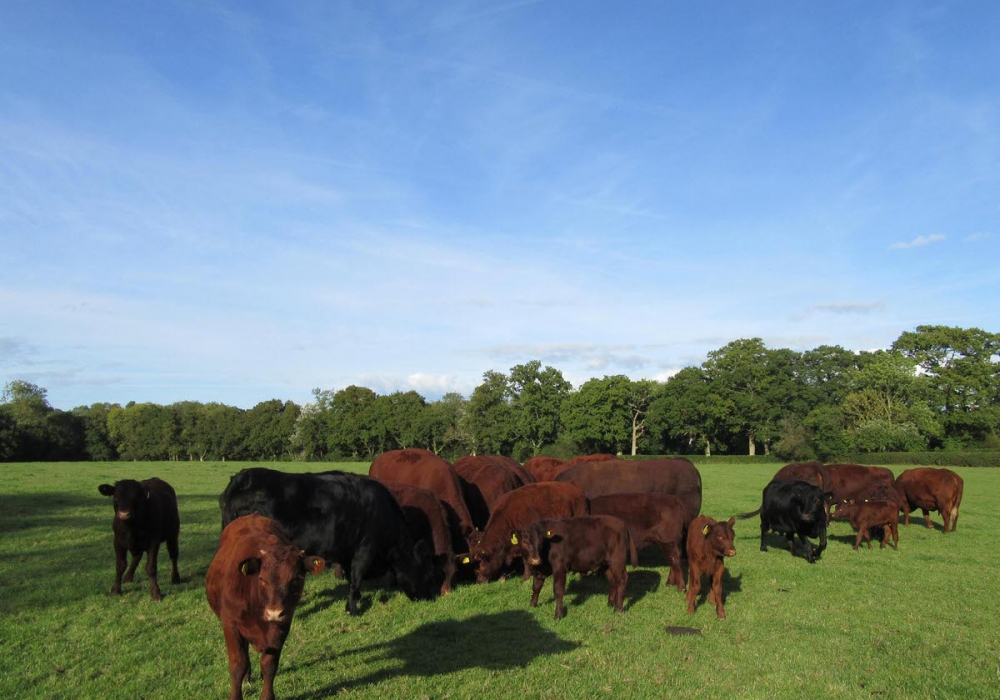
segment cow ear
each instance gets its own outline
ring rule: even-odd
[[[108,497],[113,496],[114,492],[114,486],[109,484],[102,484],[98,486],[98,491],[103,495]]]
[[[302,556],[303,565],[307,573],[318,574],[322,572],[326,568],[326,564],[325,560],[319,557],[307,555]]]
[[[731,529],[734,526],[735,522],[735,516],[733,516],[728,520],[728,524]]]
[[[250,576],[255,575],[260,571],[261,565],[261,559],[252,557],[244,560],[240,563],[238,568],[241,574],[245,576]]]

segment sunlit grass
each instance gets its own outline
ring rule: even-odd
[[[999,652],[994,626],[1000,615],[992,550],[1000,531],[992,515],[1000,493],[1000,470],[956,469],[967,483],[958,532],[942,535],[938,514],[931,532],[918,521],[901,530],[899,550],[852,550],[853,536],[847,523],[833,523],[829,548],[815,566],[788,554],[777,537],[768,553],[759,552],[759,520],[736,521],[738,555],[728,561],[726,621],[717,621],[713,606],[701,601],[695,615],[686,615],[683,595],[664,585],[668,571],[655,551],[642,554],[643,567],[631,570],[624,615],[607,608],[604,577],[571,578],[567,593],[568,617],[556,622],[550,581],[536,610],[528,607],[530,584],[515,578],[482,586],[465,584],[444,599],[415,603],[374,583],[366,587],[367,610],[356,619],[343,612],[347,586],[327,574],[310,578],[282,659],[275,690],[280,698],[317,699],[339,694],[360,698],[647,697],[846,698],[869,697],[996,697]],[[240,464],[227,463],[0,464],[0,698],[225,698],[229,692],[221,628],[205,602],[204,577],[221,528],[217,497]],[[108,595],[114,571],[109,500],[96,493],[98,483],[155,475],[167,479],[178,490],[181,514],[180,585],[170,585],[161,555],[162,603],[153,603],[142,569],[117,599]],[[774,467],[702,465],[705,514],[718,518],[755,509]],[[672,626],[697,628],[701,634],[675,637],[665,630]],[[259,670],[256,675],[247,697],[259,694]],[[305,465],[283,464],[277,467],[295,472]],[[339,465],[363,473],[368,465]]]

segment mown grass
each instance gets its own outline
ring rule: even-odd
[[[946,698],[997,697],[1000,674],[994,549],[1000,533],[993,511],[1000,495],[999,470],[957,469],[967,484],[957,533],[942,534],[939,515],[931,532],[920,521],[902,529],[899,550],[852,550],[853,534],[846,523],[833,523],[830,546],[816,566],[788,554],[776,536],[768,553],[760,553],[758,519],[736,522],[738,556],[729,561],[725,621],[716,620],[713,606],[702,602],[695,615],[687,615],[683,595],[665,586],[667,571],[656,552],[643,553],[642,566],[630,572],[625,615],[616,615],[607,606],[604,577],[572,578],[567,593],[568,617],[556,622],[550,581],[536,610],[527,607],[531,585],[517,578],[481,586],[463,585],[445,599],[414,603],[398,592],[369,585],[365,614],[353,619],[343,611],[347,586],[327,573],[310,579],[283,656],[275,689],[281,699],[308,700],[337,696],[364,698],[644,697],[825,698]],[[221,528],[217,497],[239,464],[229,463],[0,464],[0,690],[1,698],[226,698],[229,691],[222,631],[204,599],[204,577]],[[152,603],[142,568],[120,597],[109,596],[113,567],[110,502],[96,492],[98,483],[157,475],[169,480],[179,492],[182,527],[180,546],[181,585],[170,585],[161,549],[162,603]],[[775,466],[699,465],[704,481],[704,513],[719,518],[754,509]],[[695,627],[701,634],[674,637],[667,627]],[[259,694],[258,669],[247,695]],[[367,465],[340,465],[361,472]]]

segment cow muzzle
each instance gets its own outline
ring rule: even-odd
[[[541,561],[540,557],[533,557],[528,560],[530,565],[535,566],[536,566],[540,565]]]
[[[273,622],[278,622],[282,621],[284,615],[284,611],[282,607],[265,607],[263,616],[266,621]]]
[[[131,515],[131,511],[127,510],[120,510],[116,512],[119,519],[124,521],[130,519]]]
[[[727,550],[725,554],[730,557],[735,556],[737,552],[735,548],[731,548]]]

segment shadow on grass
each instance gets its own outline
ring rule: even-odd
[[[360,655],[364,657],[362,668],[377,666],[381,668],[363,676],[332,683],[321,689],[294,696],[293,700],[319,700],[363,686],[374,685],[400,676],[423,677],[454,673],[476,668],[493,672],[525,667],[538,657],[566,653],[577,648],[579,643],[566,641],[541,626],[530,613],[523,611],[506,611],[499,613],[475,616],[467,619],[436,621],[425,624],[408,633],[390,641],[354,649],[339,655],[333,654],[306,664],[289,665],[289,670],[322,663],[336,670],[338,657]],[[487,640],[498,640],[504,642],[489,649],[485,647]]]
[[[569,578],[567,582],[566,595],[573,598],[566,601],[568,606],[574,606],[583,605],[591,596],[608,597],[610,589],[610,584],[605,575],[601,573]],[[648,594],[657,590],[661,583],[661,576],[658,572],[638,569],[629,571],[626,587],[624,610],[630,609]],[[552,580],[550,576],[545,581],[549,594],[546,601],[540,600],[540,605],[547,603],[554,604],[554,594],[551,588]]]
[[[782,534],[770,533],[764,537],[764,541],[768,548],[768,555],[774,550],[779,550],[787,554],[789,551],[789,540]],[[806,548],[796,534],[792,547],[791,554],[796,558],[807,559],[806,552]],[[822,553],[818,552],[819,545],[818,541],[809,540],[817,551],[815,557],[818,562],[822,557]],[[836,540],[837,536],[831,535],[828,529],[828,541]]]
[[[743,573],[735,577],[731,575],[727,567],[723,573],[722,581],[723,597],[723,602],[728,604],[730,593],[737,593],[742,591],[742,583]],[[696,608],[706,603],[708,595],[711,589],[711,577],[707,576],[703,576],[701,588],[698,599],[696,601]]]

